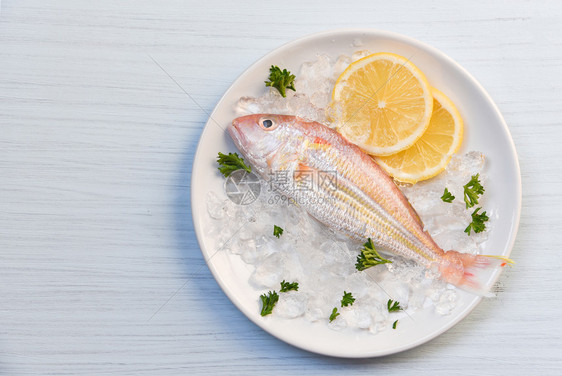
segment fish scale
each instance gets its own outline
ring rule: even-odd
[[[424,249],[424,245],[391,216],[386,212],[369,197],[359,190],[350,180],[349,174],[340,170],[340,175],[338,181],[338,189],[334,191],[325,189],[317,186],[314,191],[304,192],[305,199],[300,199],[296,202],[311,202],[316,197],[323,197],[325,203],[337,202],[337,205],[312,205],[305,209],[313,216],[325,224],[342,232],[349,234],[358,240],[371,238],[379,245],[395,253],[417,261],[427,266],[436,258],[428,259],[429,251]],[[292,193],[288,190],[282,190],[283,194],[288,195]]]
[[[369,197],[359,188],[364,176],[369,173],[362,171],[369,167],[380,168],[373,162],[365,168],[353,168],[353,153],[347,155],[348,148],[327,147],[333,131],[326,132],[321,128],[321,136],[315,133],[307,138],[297,165],[293,164],[287,175],[294,177],[300,163],[314,169],[317,174],[323,171],[337,171],[337,190],[329,190],[317,184],[301,199],[302,193],[297,195],[309,213],[328,226],[350,235],[359,241],[370,237],[379,245],[409,259],[414,259],[427,267],[440,256],[443,251],[430,249],[406,229],[405,225],[384,210],[377,202],[386,201],[392,201],[392,197],[385,196],[383,190],[377,190],[374,198]],[[324,202],[337,202],[338,206],[316,205],[306,205],[317,197],[328,197]],[[294,193],[287,189],[280,189],[282,193],[290,197]],[[340,210],[325,210],[331,207]]]

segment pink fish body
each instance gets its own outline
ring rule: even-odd
[[[327,226],[358,240],[370,239],[387,251],[415,261],[423,266],[439,270],[443,279],[459,287],[481,294],[485,294],[479,283],[478,272],[503,265],[512,260],[494,256],[472,255],[451,250],[446,252],[438,246],[426,231],[419,217],[407,199],[394,182],[372,158],[355,145],[349,142],[334,130],[316,122],[309,122],[295,116],[266,114],[257,114],[236,118],[228,129],[234,142],[244,156],[261,176],[271,181],[276,190],[299,203],[309,214]],[[282,173],[291,181],[280,184],[270,177]],[[303,189],[294,188],[308,184],[306,176],[317,179],[315,184],[311,184]],[[319,178],[323,174],[326,179],[322,183]]]

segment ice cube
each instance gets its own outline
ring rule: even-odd
[[[223,219],[226,213],[226,200],[220,199],[216,193],[210,190],[207,195],[207,210],[210,217],[214,219]]]
[[[370,325],[369,330],[372,334],[376,334],[386,329],[387,327],[387,323],[385,322],[375,322]]]
[[[392,300],[399,302],[402,308],[407,308],[409,297],[409,286],[405,283],[398,280],[390,279],[384,279],[380,284],[381,288],[387,293]]]
[[[319,307],[314,307],[306,310],[305,315],[305,316],[309,321],[313,322],[326,318],[326,316],[323,312]]]
[[[250,278],[250,282],[258,287],[273,288],[277,288],[282,278],[284,271],[283,265],[281,261],[282,257],[277,252],[264,259],[261,263],[259,263],[256,267]]]
[[[275,309],[275,313],[282,317],[289,318],[295,318],[300,316],[304,314],[306,309],[307,299],[306,295],[297,291],[291,291],[284,293],[280,293],[280,298]]]
[[[366,297],[369,293],[370,289],[370,285],[366,274],[361,272],[353,272],[346,276],[344,285],[346,291],[351,292],[356,299],[361,299]]]
[[[422,286],[419,288],[412,289],[409,300],[408,305],[411,309],[418,310],[423,308],[425,304],[427,297],[426,291],[427,287],[426,286]]]
[[[483,174],[483,170],[485,165],[485,157],[483,153],[476,151],[472,151],[462,155],[454,155],[446,169],[448,174],[449,184],[458,186],[462,186],[469,182],[472,176],[478,173]],[[482,176],[481,177],[480,176],[482,182]]]
[[[243,253],[244,251],[243,241],[239,240],[241,239],[234,238],[232,239],[231,239],[228,245],[228,247],[231,253],[236,254],[238,255]]]
[[[372,320],[371,324],[369,328],[369,331],[375,334],[387,328],[389,315],[387,308],[381,304],[376,302],[371,305],[371,312],[370,310]]]
[[[350,56],[346,55],[340,55],[337,59],[334,65],[332,79],[335,81],[352,62],[352,60]]]
[[[355,327],[363,329],[367,329],[371,326],[372,322],[371,314],[366,308],[362,307],[356,307],[355,305],[349,307],[341,308],[341,315],[346,321],[349,327]]]
[[[373,53],[368,50],[359,50],[353,53],[351,58],[353,62],[370,55]]]
[[[261,104],[259,100],[255,98],[251,97],[241,97],[238,101],[235,107],[235,113],[237,117],[252,114],[262,113],[263,112]]]
[[[331,100],[331,93],[329,88],[327,87],[323,87],[315,93],[313,93],[310,99],[310,104],[316,108],[313,108],[314,112],[317,112],[317,108],[320,109],[326,108],[329,104]],[[330,84],[330,87],[334,86]]]
[[[355,270],[355,261],[342,245],[343,243],[339,242],[335,242],[331,241],[329,246],[323,243],[324,248],[329,248],[324,251],[324,270],[328,273],[330,273],[335,276],[346,276],[352,274]]]
[[[289,112],[294,115],[299,115],[306,112],[307,108],[311,106],[309,98],[305,94],[299,93],[290,98],[287,102],[287,108]]]
[[[255,245],[255,243],[252,238],[251,240],[244,241],[240,241],[239,243],[239,247],[242,259],[248,264],[255,264],[259,256],[260,256]]]
[[[333,330],[340,331],[348,327],[348,324],[345,318],[340,315],[335,318],[335,319],[328,323],[328,327]]]
[[[438,301],[435,306],[435,312],[441,315],[446,315],[450,314],[456,305],[457,296],[456,291],[451,289],[446,289],[440,296]]]

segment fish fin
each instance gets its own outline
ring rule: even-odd
[[[307,165],[300,162],[294,172],[294,176],[295,180],[305,178],[303,177],[309,176],[312,172],[313,174],[314,169]]]
[[[312,189],[314,180],[314,171],[316,170],[303,163],[299,163],[293,173],[293,179],[297,189],[302,190]]]
[[[481,296],[490,297],[495,296],[483,286],[491,272],[499,268],[514,264],[513,260],[502,256],[488,255],[474,255],[450,250],[445,253],[439,266],[439,269],[444,280],[462,289]]]

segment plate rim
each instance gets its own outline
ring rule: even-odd
[[[197,205],[193,205],[196,199],[193,188],[198,170],[197,163],[202,153],[202,141],[209,130],[213,117],[240,79],[260,65],[272,55],[277,53],[281,50],[288,49],[311,40],[332,37],[340,37],[344,34],[354,34],[372,37],[381,37],[400,41],[433,54],[455,66],[470,83],[474,85],[483,95],[501,124],[502,128],[506,135],[515,166],[517,183],[515,188],[517,200],[515,207],[516,214],[512,237],[506,245],[509,256],[513,250],[520,224],[522,204],[522,183],[519,159],[513,138],[505,120],[498,107],[484,87],[460,64],[437,48],[411,37],[394,32],[373,28],[336,28],[306,35],[282,44],[268,52],[250,65],[237,77],[223,94],[210,113],[201,133],[194,156],[191,170],[190,195],[192,218],[195,233],[200,250],[205,261],[215,280],[232,303],[239,310],[254,324],[274,337],[290,345],[318,354],[343,358],[371,358],[389,355],[405,351],[430,341],[449,330],[467,317],[481,301],[483,297],[477,297],[453,320],[440,328],[440,329],[407,344],[395,347],[386,351],[367,352],[354,354],[342,354],[336,351],[319,351],[311,346],[301,343],[296,343],[286,336],[271,331],[253,316],[247,314],[246,307],[242,305],[230,294],[228,289],[211,260],[206,258],[203,243],[203,235],[196,225],[200,213]],[[496,283],[502,272],[498,272],[492,280],[492,284]]]

